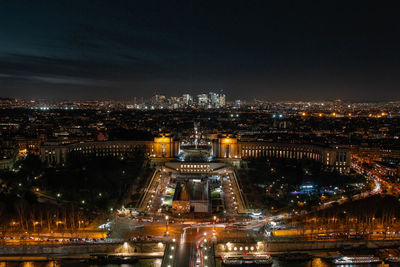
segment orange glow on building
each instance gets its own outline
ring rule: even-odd
[[[162,134],[161,137],[155,137],[154,140],[155,143],[171,143],[172,141],[172,137],[167,136],[169,135]]]
[[[27,149],[20,149],[18,155],[21,157],[23,157],[27,155],[28,153]]]
[[[236,138],[232,138],[228,137],[227,138],[223,138],[221,139],[221,143],[226,144],[233,144],[237,143],[237,139]]]

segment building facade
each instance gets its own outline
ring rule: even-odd
[[[267,157],[297,159],[310,159],[318,161],[327,167],[341,172],[345,172],[349,171],[351,160],[351,153],[349,149],[344,147],[331,147],[309,144],[273,143],[266,141],[250,141],[240,140],[232,135],[223,135],[212,141],[212,156],[216,159],[242,159]],[[98,141],[66,144],[46,142],[40,148],[40,154],[43,161],[50,165],[64,165],[70,157],[86,155],[99,157],[104,156],[129,157],[129,154],[139,149],[142,150],[147,157],[157,159],[171,159],[176,157],[179,152],[179,141],[174,140],[170,135],[164,134],[151,141]],[[197,164],[189,164],[188,170]],[[181,170],[185,171],[186,164],[183,164]],[[208,169],[199,168],[199,172],[203,171]]]
[[[231,135],[224,135],[213,141],[213,156],[217,158],[226,159],[241,159],[252,158],[271,157],[276,158],[301,159],[310,159],[318,161],[327,167],[342,172],[349,172],[351,161],[351,154],[350,149],[341,147],[330,147],[308,144],[275,143],[273,143],[266,141],[241,141]]]
[[[57,165],[64,165],[68,159],[77,156],[91,156],[100,157],[104,156],[129,157],[129,154],[141,149],[148,158],[163,159],[174,158],[177,154],[179,150],[179,141],[174,141],[172,137],[168,135],[162,135],[156,138],[152,141],[97,141],[67,144],[63,144],[56,142],[49,142],[45,143],[41,146],[40,153],[42,161],[50,165],[56,166]]]

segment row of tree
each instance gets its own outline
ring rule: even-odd
[[[56,205],[45,203],[37,203],[32,205],[22,199],[18,199],[13,204],[13,209],[11,212],[5,213],[5,204],[0,201],[0,214],[2,219],[1,223],[3,227],[3,233],[10,231],[39,232],[37,231],[46,232],[68,230],[74,231],[87,227],[97,214],[88,212],[88,211],[73,204],[65,205]]]
[[[357,229],[361,231],[379,229],[400,230],[400,204],[397,198],[390,196],[375,196],[357,201],[352,201],[326,209],[309,213],[306,215],[302,215],[295,218],[289,223],[296,227],[301,227],[331,229]]]

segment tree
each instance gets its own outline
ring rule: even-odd
[[[25,200],[21,199],[18,199],[14,204],[15,209],[18,215],[19,220],[20,222],[20,226],[22,230],[28,230],[28,227],[25,227],[26,215],[27,208],[27,204]]]

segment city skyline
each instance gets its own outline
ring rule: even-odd
[[[397,74],[400,54],[397,49],[400,39],[397,33],[400,25],[394,8],[389,5],[360,1],[311,4],[307,2],[277,3],[248,3],[237,1],[213,3],[196,2],[174,3],[99,2],[95,5],[89,2],[62,1],[37,3],[33,4],[28,1],[5,1],[0,12],[0,32],[4,37],[0,43],[0,83],[1,97],[61,99],[122,99],[135,96],[149,97],[155,92],[168,95],[178,95],[183,91],[193,94],[219,87],[233,99],[294,100],[307,100],[312,101],[338,98],[355,101],[388,100],[399,100],[399,91],[400,80]]]
[[[364,264],[371,266],[400,266],[400,34],[400,23],[397,6],[381,1],[231,1],[40,0],[3,0],[0,7],[0,266],[106,266],[201,267],[234,266],[350,266]]]

